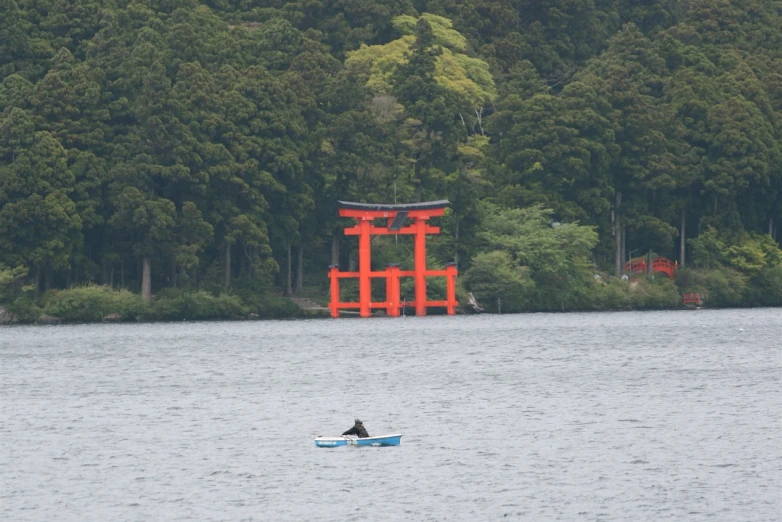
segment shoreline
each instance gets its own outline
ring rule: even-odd
[[[349,315],[333,318],[326,312],[319,311],[316,313],[303,311],[302,315],[293,315],[285,317],[257,317],[217,318],[211,319],[195,318],[191,319],[185,318],[176,320],[156,319],[125,320],[67,321],[51,316],[46,316],[36,321],[29,322],[17,321],[0,321],[0,327],[97,325],[160,324],[195,323],[222,323],[229,322],[236,323],[277,321],[294,322],[299,321],[340,319],[341,320],[382,319],[389,318],[384,314],[375,314],[371,317],[365,318]],[[698,311],[779,309],[779,306],[744,306],[710,307],[706,306],[692,307],[681,307],[604,309],[596,310],[583,309],[527,311],[504,313],[487,312],[475,313],[457,312],[456,317],[493,316],[509,315],[518,316],[538,314],[593,314],[610,313]],[[443,313],[433,313],[423,317],[453,317]],[[0,306],[0,317],[4,317],[3,313],[10,314],[5,307]],[[419,318],[413,314],[391,318],[398,319],[406,317]]]

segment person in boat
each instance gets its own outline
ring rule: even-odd
[[[355,423],[353,427],[341,434],[344,436],[349,435],[355,435],[359,438],[366,438],[370,436],[366,430],[362,421],[358,419],[355,419]]]

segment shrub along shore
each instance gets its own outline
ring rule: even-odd
[[[263,294],[251,299],[242,299],[239,295],[226,293],[215,295],[203,290],[163,291],[151,301],[143,299],[140,294],[124,289],[114,289],[107,286],[85,285],[62,290],[55,290],[45,293],[37,303],[24,295],[4,306],[5,314],[0,311],[0,325],[4,315],[6,323],[85,323],[108,322],[133,322],[221,320],[294,318],[303,316],[302,310],[290,300],[271,293]]]
[[[0,308],[0,324],[130,322],[275,319],[290,319],[307,317],[304,311],[290,299],[271,292],[251,293],[246,290],[216,295],[204,290],[180,289],[164,289],[149,302],[130,290],[96,285],[84,285],[46,292],[36,302],[24,290],[9,302],[7,298]],[[755,277],[749,278],[734,270],[723,267],[716,269],[680,269],[673,280],[657,273],[652,276],[636,275],[627,279],[596,273],[591,281],[557,306],[526,301],[524,295],[512,293],[513,288],[496,288],[497,299],[484,293],[476,299],[485,312],[492,313],[647,310],[685,309],[682,297],[685,293],[701,294],[705,308],[782,306],[782,265],[760,271]],[[469,305],[468,293],[461,281],[459,287],[460,313],[474,313],[475,309]],[[328,294],[324,288],[321,301],[324,305]],[[344,290],[351,295],[356,290],[349,287]],[[439,289],[435,287],[432,292],[436,295]]]

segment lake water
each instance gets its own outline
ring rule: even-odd
[[[400,318],[0,328],[0,519],[11,521],[100,521],[565,520],[642,520],[777,521],[782,519],[782,309]],[[313,437],[338,434],[350,427],[355,417],[362,418],[371,435],[403,432],[401,447],[316,449]]]

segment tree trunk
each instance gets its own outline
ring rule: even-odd
[[[415,185],[414,194],[415,202],[421,202],[422,198],[422,187],[423,183],[422,174],[422,169],[418,161],[415,166],[414,172],[416,187]]]
[[[106,260],[106,256],[104,255],[101,260],[101,271],[100,269],[101,284],[105,285],[108,284],[108,273],[109,269],[108,264]],[[104,253],[105,251],[105,244],[104,246]]]
[[[34,293],[34,300],[36,301],[39,299],[40,295],[41,268],[38,263],[35,268],[36,268],[35,272]]]
[[[340,239],[338,235],[338,232],[334,232],[332,236],[331,255],[331,265],[339,265],[340,259]]]
[[[229,289],[231,285],[231,245],[226,241],[224,244],[224,288]]]
[[[459,264],[460,230],[460,219],[457,217],[455,227],[455,235],[454,233],[455,239],[454,258],[454,262],[458,268]]]
[[[53,272],[51,268],[47,268],[44,272],[44,291],[47,291],[51,289],[52,283]]]
[[[115,268],[113,263],[112,263],[110,268],[109,275],[109,284],[112,289],[114,286],[114,278]]]
[[[122,288],[125,288],[125,278],[124,263],[124,259],[122,259],[121,262],[121,281],[120,283]]]
[[[647,255],[647,275],[652,275],[653,272],[652,267],[653,257],[652,250],[650,249]]]
[[[615,212],[614,215],[613,231],[615,242],[615,258],[614,262],[615,266],[615,276],[618,277],[621,275],[622,269],[623,254],[621,240],[621,232],[619,224],[618,212]]]
[[[774,221],[773,217],[769,217],[768,235],[773,239],[774,237]]]
[[[624,254],[622,242],[622,233],[620,217],[621,196],[621,192],[617,190],[616,197],[616,206],[614,224],[614,232],[616,245],[615,260],[615,276],[620,277],[623,269]]]
[[[110,286],[110,278],[109,273],[113,268],[113,262],[111,263],[108,262],[108,257],[106,254],[109,250],[109,245],[108,236],[104,227],[103,234],[103,246],[101,252],[101,263],[102,269],[101,273],[102,279],[102,284],[106,285],[109,284]]]
[[[178,268],[176,262],[172,261],[171,264],[171,285],[172,287],[177,288],[178,284]]]
[[[625,270],[625,265],[626,261],[630,261],[630,255],[628,251],[628,248],[626,244],[626,225],[622,224],[620,228],[621,230],[621,236],[622,258],[622,262],[621,266],[623,273]],[[626,260],[625,258],[625,253],[628,253]]]
[[[357,259],[356,252],[354,251],[350,251],[348,257],[348,271],[349,271],[353,272],[357,270]]]
[[[246,272],[247,268],[247,261],[248,257],[246,254],[246,246],[242,245],[243,248],[240,251],[240,260],[239,271],[240,277],[244,276]],[[244,255],[242,255],[242,250],[244,251]]]
[[[296,279],[296,293],[299,293],[303,291],[303,267],[304,249],[303,244],[300,244],[298,250],[297,268]]]
[[[145,256],[142,261],[142,275],[141,292],[142,298],[148,301],[151,300],[151,263],[150,258]]]
[[[680,242],[680,249],[679,266],[683,268],[685,265],[686,232],[686,211],[682,208],[681,215],[681,219]]]
[[[291,243],[289,240],[287,243],[287,264],[286,287],[286,295],[292,295],[292,262]]]

